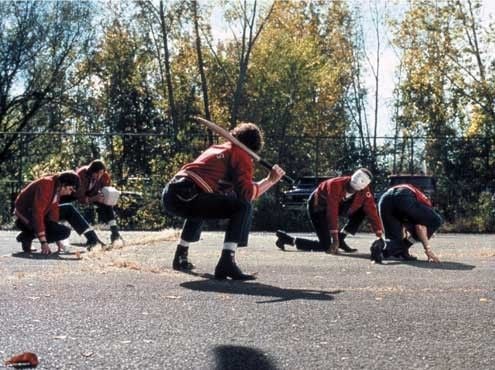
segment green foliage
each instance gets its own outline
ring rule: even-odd
[[[464,204],[460,205],[463,209],[463,213],[461,217],[456,217],[453,222],[448,223],[444,229],[445,231],[464,232],[487,233],[491,233],[495,231],[495,204],[492,193],[488,192],[483,192],[479,194],[479,198],[474,200],[472,203],[467,203],[461,199]]]
[[[368,92],[360,83],[366,70],[365,43],[359,29],[359,11],[350,11],[351,2],[318,0],[265,3],[255,10],[253,2],[227,3],[226,19],[237,35],[232,39],[213,41],[209,22],[210,4],[200,4],[199,14],[200,38],[212,120],[228,128],[236,105],[238,120],[253,121],[261,126],[267,139],[262,157],[282,165],[291,176],[348,174],[360,166],[370,167],[376,176],[375,188],[382,189],[390,172],[419,172],[424,162],[438,179],[437,204],[450,224],[472,230],[493,230],[486,192],[493,183],[495,120],[493,105],[495,94],[495,68],[492,62],[493,32],[481,22],[479,0],[416,1],[408,3],[404,18],[393,25],[394,44],[401,59],[394,104],[396,136],[374,147],[374,137],[369,137],[362,108]],[[119,189],[141,194],[140,207],[123,197],[121,206],[133,212],[120,220],[123,227],[152,229],[179,225],[180,220],[163,215],[159,205],[162,188],[179,169],[211,144],[206,130],[190,118],[205,109],[189,0],[163,2],[165,15],[162,20],[155,2],[142,0],[131,3],[0,1],[0,91],[0,174],[9,186],[0,189],[0,200],[5,204],[11,196],[10,184],[16,184],[15,192],[35,177],[83,165],[97,157],[105,160]],[[287,189],[282,184],[256,202],[254,229],[285,227],[310,231],[306,213],[288,211],[279,206],[280,191]],[[241,31],[255,31],[263,24],[255,41]],[[266,169],[256,168],[256,179],[266,176]],[[251,13],[253,24],[245,23]],[[414,135],[429,136],[419,141]]]
[[[264,195],[254,203],[253,221],[252,230],[273,231],[280,229],[302,232],[309,232],[313,230],[307,214],[306,210],[288,210],[283,208],[274,191],[264,194]]]

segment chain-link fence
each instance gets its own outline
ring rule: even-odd
[[[335,176],[351,173],[354,169],[364,166],[369,168],[375,173],[374,188],[378,192],[386,188],[389,175],[402,173],[430,175],[436,177],[437,189],[434,195],[435,203],[446,219],[457,231],[494,231],[492,194],[494,189],[494,138],[473,137],[467,138],[451,136],[441,137],[381,137],[377,138],[285,136],[287,137],[265,137],[266,145],[262,155],[271,162],[280,163],[292,178],[303,176]],[[5,142],[15,139],[0,166],[0,200],[3,204],[0,215],[0,224],[6,227],[12,224],[13,201],[22,187],[43,174],[78,168],[96,158],[103,158],[110,168],[113,180],[117,187],[124,192],[117,210],[123,229],[156,229],[172,225],[177,226],[180,221],[165,217],[160,210],[160,194],[163,187],[179,167],[210,145],[209,136],[196,133],[185,134],[180,137],[171,138],[170,134],[146,133],[16,133],[0,133],[0,141]],[[280,184],[256,203],[256,214],[254,227],[272,229],[292,222],[296,228],[306,216],[294,214],[281,206],[282,193],[288,189],[287,185]],[[265,176],[266,170],[258,168],[257,178]],[[87,211],[86,215],[97,222],[97,215]]]

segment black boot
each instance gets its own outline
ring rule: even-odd
[[[85,245],[87,250],[90,251],[96,246],[99,244],[102,246],[106,246],[105,245],[98,237],[94,230],[90,230],[84,234],[87,239],[87,241]]]
[[[293,246],[294,244],[294,238],[289,235],[285,232],[281,230],[277,230],[276,233],[277,238],[278,238],[276,242],[277,247],[281,249],[281,250],[285,250],[285,244]]]
[[[27,233],[21,232],[16,236],[16,240],[21,243],[23,252],[28,253],[35,251],[35,249],[31,249],[32,242],[33,238],[28,235],[25,234]]]
[[[189,271],[194,269],[195,267],[192,263],[188,261],[188,249],[190,248],[179,245],[178,244],[173,261],[173,265],[172,266],[174,270],[183,271]]]
[[[117,226],[111,226],[111,238],[110,236],[111,243],[112,243],[118,240],[122,240],[122,238],[120,234]]]
[[[346,240],[344,240],[347,235],[343,233],[339,233],[339,249],[340,249],[347,253],[353,253],[357,251],[357,249],[349,247],[345,241]]]
[[[419,259],[415,256],[410,254],[408,249],[404,251],[400,254],[400,256],[401,258],[406,261],[416,261]]]
[[[405,239],[402,241],[403,249],[402,253],[400,253],[399,257],[406,261],[417,261],[417,257],[409,253],[409,250],[413,243],[406,239]]]
[[[255,280],[256,278],[254,275],[244,274],[237,265],[235,261],[235,252],[228,250],[223,250],[219,261],[215,269],[215,279],[225,279],[229,277],[233,280],[244,280],[242,281],[251,280]]]
[[[381,264],[384,258],[384,254],[385,242],[381,239],[376,239],[372,244],[370,248],[371,255],[371,259],[375,262]]]

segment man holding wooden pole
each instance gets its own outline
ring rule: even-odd
[[[229,132],[208,121],[197,118],[196,120],[212,128],[215,132],[230,140],[222,144],[211,146],[192,162],[185,165],[181,169],[165,187],[162,196],[163,206],[167,213],[186,218],[173,261],[173,269],[190,272],[195,266],[188,259],[189,244],[199,240],[203,221],[207,219],[229,219],[221,256],[215,270],[216,279],[251,280],[255,279],[254,275],[244,274],[236,264],[235,253],[238,246],[246,245],[251,221],[252,207],[251,202],[259,197],[284,177],[285,171],[277,165],[272,166],[267,177],[257,182],[253,181],[254,164],[253,159],[260,161],[258,154],[263,145],[263,137],[260,129],[252,123],[241,123]]]

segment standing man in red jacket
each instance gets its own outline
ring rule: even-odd
[[[247,239],[251,223],[252,209],[251,202],[259,197],[279,181],[285,173],[278,165],[273,166],[268,176],[258,182],[253,182],[254,164],[248,153],[230,142],[211,146],[192,162],[185,165],[165,187],[162,196],[162,203],[167,213],[176,216],[185,217],[185,221],[172,265],[174,269],[185,271],[193,270],[194,266],[188,259],[188,251],[190,243],[199,241],[203,220],[210,219],[228,219],[228,225],[225,235],[222,253],[219,261],[215,269],[215,278],[222,279],[229,277],[234,280],[251,280],[255,279],[254,275],[244,274],[237,265],[235,259],[235,254],[237,247],[247,245]],[[241,123],[231,131],[232,135],[254,152],[259,152],[263,144],[263,138],[260,129],[252,123]]]
[[[121,239],[113,206],[104,203],[104,197],[102,193],[103,188],[111,185],[111,178],[103,161],[99,160],[93,160],[90,164],[77,169],[77,173],[80,179],[81,186],[75,195],[76,199],[82,204],[94,204],[100,211],[99,215],[102,217],[102,221],[110,226],[111,234],[110,238],[112,243],[120,239]]]
[[[339,248],[347,252],[353,252],[357,250],[349,247],[344,240],[347,234],[355,234],[366,216],[378,240],[382,238],[383,228],[377,210],[370,184],[372,180],[372,173],[363,167],[354,172],[352,176],[345,176],[333,178],[320,183],[308,200],[308,213],[319,241],[292,237],[282,230],[278,230],[276,234],[278,238],[275,245],[284,250],[286,244],[295,245],[297,249],[311,251],[324,251],[328,253],[337,254]],[[339,216],[348,217],[348,222],[339,232]]]
[[[408,250],[415,241],[420,241],[423,245],[428,261],[438,263],[439,260],[432,250],[429,241],[432,236],[438,229],[441,225],[443,221],[440,215],[432,208],[432,204],[429,198],[417,188],[410,184],[402,184],[392,187],[385,192],[380,199],[379,204],[380,215],[385,229],[385,243],[374,243],[371,247],[371,259],[380,264],[384,258],[393,257],[401,257],[406,260],[414,260],[417,258],[410,255]]]
[[[32,182],[22,189],[15,202],[16,225],[21,231],[16,238],[21,244],[24,252],[31,252],[32,239],[38,238],[41,245],[41,253],[47,255],[51,253],[49,243],[57,242],[59,252],[63,247],[61,241],[69,237],[71,229],[59,223],[61,219],[66,220],[74,227],[79,234],[84,234],[88,240],[97,243],[98,239],[94,231],[88,229],[89,225],[79,213],[71,204],[59,205],[61,197],[71,196],[79,186],[79,178],[74,171],[67,171],[51,176],[46,176]]]

